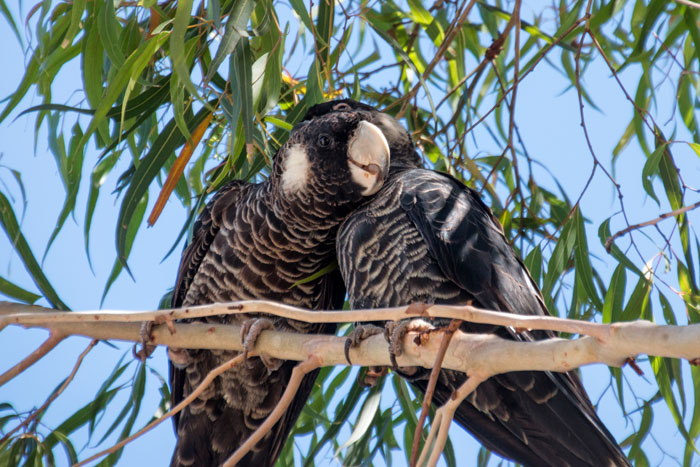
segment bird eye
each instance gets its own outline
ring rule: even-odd
[[[333,106],[333,110],[338,111],[348,111],[352,110],[349,104],[345,103],[339,103]]]
[[[330,146],[331,142],[331,141],[330,137],[326,134],[320,134],[318,138],[318,144],[323,148]]]

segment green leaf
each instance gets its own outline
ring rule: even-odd
[[[630,321],[638,319],[644,319],[648,312],[650,306],[649,297],[651,289],[651,283],[643,275],[637,283],[624,309],[620,318],[620,321]]]
[[[3,121],[25,96],[32,84],[36,83],[39,73],[39,64],[40,51],[37,49],[32,56],[26,66],[24,75],[17,89],[10,96],[10,101],[5,107],[0,115],[0,124]]]
[[[6,4],[5,0],[0,0],[0,12],[5,18],[7,22],[8,22],[20,45],[23,45],[22,37],[19,30],[9,9]]]
[[[82,407],[62,423],[45,438],[44,443],[49,450],[58,442],[61,437],[69,435],[81,427],[85,425],[99,413],[104,411],[109,402],[117,395],[119,389],[116,388],[106,392]]]
[[[239,0],[233,3],[233,8],[227,20],[223,37],[210,65],[206,78],[207,81],[211,80],[214,74],[223,62],[235,49],[242,36],[241,33],[245,31],[255,6],[255,0]],[[188,12],[191,8],[192,0],[188,0],[190,5]],[[178,5],[178,14],[181,9]]]
[[[7,280],[0,276],[0,293],[6,296],[20,301],[25,303],[32,304],[42,296],[40,296],[28,291],[13,283]],[[0,423],[0,429],[2,426]]]
[[[102,305],[110,288],[121,272],[126,266],[126,262],[130,253],[133,242],[141,224],[146,210],[148,198],[145,194],[137,203],[134,207],[129,216],[129,222],[126,224],[118,224],[124,227],[118,230],[117,237],[118,247],[123,248],[119,252],[105,286],[101,300]]]
[[[293,128],[293,125],[283,120],[273,116],[272,116],[267,115],[264,119],[265,123],[270,123],[273,125],[286,131],[291,132]]]
[[[325,266],[311,275],[302,279],[301,279],[290,286],[289,289],[296,287],[299,285],[307,283],[315,280],[337,269],[338,265],[337,261],[334,261],[329,264]]]
[[[635,29],[632,31],[635,35],[637,40],[631,55],[628,58],[618,72],[631,61],[636,61],[641,59],[643,55],[644,49],[648,36],[667,3],[665,0],[652,0],[647,7],[644,16],[644,22],[641,29]]]
[[[90,268],[93,269],[92,265],[89,245],[90,243],[90,231],[94,213],[100,193],[100,188],[106,180],[108,174],[112,169],[120,157],[120,152],[114,152],[108,157],[100,161],[93,170],[91,175],[84,225],[84,241],[86,254]]]
[[[438,21],[423,6],[418,0],[408,0],[408,3],[410,10],[409,16],[413,22],[422,25],[435,46],[438,47],[444,42],[445,36],[444,32]]]
[[[185,143],[185,138],[172,119],[160,133],[152,145],[147,155],[141,160],[136,168],[126,193],[122,202],[118,218],[116,235],[118,260],[126,267],[128,230],[132,227],[132,219],[136,210],[150,185],[177,147]],[[185,116],[188,128],[194,129],[210,112],[207,107],[203,107],[194,117],[190,112]],[[210,106],[215,105],[215,101],[211,101]]]
[[[688,143],[692,150],[693,149],[696,154],[700,157],[700,144],[696,143]]]
[[[330,441],[336,441],[338,433],[352,413],[365,390],[364,386],[357,384],[353,384],[343,400],[335,407],[334,415],[329,426],[326,429],[322,437],[309,451],[306,455],[305,467],[313,466],[313,459],[324,446]],[[326,392],[333,394],[332,388],[338,387],[342,382],[344,377],[349,373],[349,367],[340,372],[338,376],[334,379]]]
[[[122,28],[116,15],[113,2],[105,1],[107,2],[100,2],[101,7],[98,13],[98,20],[97,25],[100,38],[105,51],[115,70],[120,70],[124,66],[125,58],[124,54],[120,46],[119,36]]]
[[[645,403],[643,407],[641,423],[634,436],[632,444],[628,456],[631,459],[637,459],[641,452],[641,443],[647,436],[651,427],[653,416],[653,411],[648,403]]]
[[[140,410],[145,390],[146,374],[146,365],[143,363],[139,363],[137,374],[132,386],[132,391],[128,402],[124,408],[130,410],[130,415],[126,421],[118,440],[123,440],[129,436]],[[123,451],[122,447],[105,458],[97,465],[106,467],[116,465]],[[116,422],[112,425],[116,428]]]
[[[541,248],[538,244],[527,256],[524,261],[524,263],[535,283],[540,287],[541,283],[543,265],[542,252]]]
[[[593,283],[593,274],[590,262],[584,223],[583,216],[581,215],[580,208],[577,208],[574,214],[573,219],[576,231],[576,239],[574,253],[574,260],[576,275],[576,280],[580,280],[582,285],[585,290],[586,294],[593,304],[598,310],[602,309],[603,305]]]
[[[0,194],[0,223],[17,253],[21,259],[26,269],[39,289],[54,308],[62,310],[69,310],[68,306],[60,299],[43,272],[40,266],[37,262],[24,236],[21,231],[11,205],[9,201],[1,191]]]
[[[668,365],[665,364],[665,358],[659,357],[650,357],[650,361],[660,391],[673,417],[678,429],[685,439],[688,445],[692,446],[693,449],[697,450],[694,441],[690,436],[683,423],[683,417],[674,396],[671,381],[671,376],[668,370]],[[689,449],[687,445],[686,450]]]
[[[290,0],[290,3],[295,12],[299,17],[304,25],[309,31],[313,31],[313,26],[311,18],[304,4],[303,0]]]
[[[690,370],[693,382],[692,386],[695,394],[694,401],[694,408],[688,431],[688,438],[691,440],[697,440],[700,435],[700,367],[691,365]],[[684,454],[684,465],[691,465],[693,457],[697,452],[697,449],[693,443],[687,442]]]
[[[231,69],[233,73],[230,77],[233,89],[237,90],[234,95],[240,102],[241,115],[246,145],[246,152],[250,158],[253,153],[253,124],[254,120],[253,97],[252,69],[253,59],[248,39],[243,37],[231,56]]]
[[[71,20],[69,28],[65,35],[61,46],[64,48],[68,47],[72,43],[80,28],[81,24],[81,18],[86,6],[86,0],[73,0],[71,8]]]
[[[602,318],[603,323],[609,323],[616,322],[621,320],[622,310],[626,286],[626,275],[624,266],[619,263],[614,272],[604,299]]]
[[[642,171],[642,182],[644,189],[650,197],[654,199],[659,205],[659,200],[656,195],[652,183],[652,178],[658,171],[659,164],[664,154],[667,144],[665,143],[657,146],[655,150],[647,159]]]
[[[78,144],[79,147],[85,147],[89,138],[98,126],[102,124],[109,111],[118,98],[124,91],[130,81],[141,73],[156,52],[168,37],[168,33],[162,33],[152,37],[140,45],[138,49],[133,52],[116,74],[108,86],[100,106],[95,110],[95,114],[83,136]]]
[[[556,282],[567,268],[569,263],[576,239],[576,229],[574,229],[574,222],[571,219],[565,224],[549,261],[547,271],[545,275],[542,292],[545,298],[550,297]]]
[[[192,99],[186,99],[185,94],[185,86],[179,79],[178,75],[174,75],[170,81],[170,101],[172,105],[173,113],[173,118],[179,130],[185,137],[187,141],[191,141],[191,134],[185,121],[185,106],[189,107],[192,103]]]
[[[100,37],[95,19],[88,21],[85,32],[86,36],[83,42],[83,48],[81,58],[81,71],[83,82],[83,87],[89,104],[93,109],[98,106],[104,90],[102,84],[102,72],[104,65],[104,48]]]
[[[635,272],[639,277],[644,277],[643,273],[620,249],[613,241],[610,245],[610,254],[621,264],[631,271]],[[602,245],[605,246],[607,239],[611,237],[610,227],[609,226],[611,218],[607,218],[599,227],[598,234]]]
[[[76,122],[73,128],[73,135],[71,138],[69,153],[65,160],[63,179],[64,184],[66,188],[66,198],[53,231],[47,244],[44,254],[44,260],[48,253],[53,242],[62,228],[69,215],[74,212],[76,201],[81,180],[84,156],[84,147],[79,145],[83,135],[80,125]]]

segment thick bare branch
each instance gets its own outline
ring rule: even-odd
[[[464,372],[469,376],[468,380],[438,412],[419,460],[421,465],[427,457],[429,465],[435,465],[444,445],[449,425],[457,406],[480,382],[496,374],[522,370],[567,371],[583,365],[599,362],[612,366],[622,366],[629,359],[642,354],[697,360],[700,356],[700,324],[684,326],[656,325],[647,321],[600,324],[548,317],[524,316],[477,309],[470,306],[401,307],[375,310],[357,310],[349,312],[314,312],[269,302],[248,301],[176,310],[166,310],[158,312],[73,312],[37,311],[41,308],[0,303],[0,323],[46,328],[55,336],[81,335],[99,339],[114,339],[141,342],[140,320],[168,321],[171,326],[159,326],[152,332],[152,344],[185,348],[197,348],[242,350],[241,326],[200,323],[173,324],[172,319],[221,313],[262,312],[312,322],[336,322],[402,319],[410,316],[441,317],[527,329],[544,329],[589,335],[571,340],[557,338],[533,342],[520,342],[503,339],[494,335],[466,334],[456,330],[445,353],[441,367]],[[296,372],[300,378],[307,365],[319,366],[346,365],[344,337],[299,334],[265,329],[256,341],[255,352],[279,359],[304,361]],[[417,333],[409,331],[403,339],[403,352],[396,358],[399,366],[433,367],[443,341],[443,333],[428,333],[416,339]],[[358,347],[350,349],[351,361],[360,366],[389,366],[391,360],[384,337],[377,334],[363,341]],[[274,424],[276,419],[270,417],[258,435],[264,435],[269,424]],[[272,413],[283,412],[286,407],[280,404]],[[290,383],[289,390],[292,395],[296,389]],[[140,436],[150,426],[133,436]],[[212,379],[216,375],[212,373],[206,379]],[[180,404],[169,415],[180,409]],[[116,449],[129,440],[124,440]]]
[[[422,312],[408,312],[406,307],[367,310],[315,312],[264,301],[247,301],[177,310],[166,310],[159,312],[109,312],[105,313],[85,312],[7,313],[7,306],[0,304],[0,319],[27,326],[45,328],[57,333],[80,335],[100,339],[113,339],[140,342],[140,325],[136,323],[103,322],[108,320],[137,321],[163,314],[175,318],[239,312],[261,312],[311,322],[338,322],[388,320],[419,316],[425,318],[442,317],[523,329],[540,329],[588,335],[575,340],[555,339],[530,343],[509,341],[490,335],[468,335],[458,331],[452,339],[443,366],[449,369],[468,372],[486,365],[494,374],[511,371],[526,370],[567,371],[582,365],[598,362],[614,366],[621,366],[626,358],[644,354],[692,360],[700,357],[700,324],[684,326],[655,325],[647,321],[601,324],[551,317],[526,316],[482,310],[469,306],[432,305]],[[263,332],[256,344],[256,351],[277,358],[302,361],[308,358],[313,348],[316,353],[322,349],[325,365],[345,365],[344,338],[332,336],[307,335],[269,330]],[[197,323],[184,324],[176,323],[173,334],[163,325],[153,331],[153,344],[175,347],[242,350],[240,326]],[[441,339],[421,339],[421,346],[412,341],[416,333],[409,333],[404,339],[405,353],[398,358],[399,365],[432,367]],[[349,351],[352,361],[360,366],[382,366],[391,364],[383,336],[373,336]],[[15,311],[31,307],[10,306]]]

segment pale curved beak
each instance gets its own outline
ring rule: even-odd
[[[388,143],[381,130],[373,124],[367,121],[361,121],[358,126],[348,146],[348,162],[353,181],[364,187],[362,195],[367,196],[375,194],[382,186],[388,171],[390,159],[390,151]]]

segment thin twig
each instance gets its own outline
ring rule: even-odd
[[[674,0],[678,3],[691,7],[691,8],[700,9],[700,4],[689,0]]]
[[[35,350],[25,358],[0,376],[0,387],[35,363],[49,352],[64,339],[68,335],[52,330],[48,338]]]
[[[410,461],[410,465],[413,467],[417,465],[416,463],[420,446],[420,441],[424,423],[431,405],[434,392],[442,367],[442,363],[450,341],[454,333],[458,329],[462,322],[461,320],[452,320],[448,327],[444,331],[443,337],[436,357],[434,366],[432,368],[428,384],[423,399],[421,414],[415,429]]]
[[[397,114],[397,118],[402,118],[411,99],[416,96],[417,92],[423,84],[429,77],[433,70],[440,62],[452,43],[456,35],[460,31],[472,8],[476,4],[476,0],[470,0],[460,14],[458,14],[456,19],[449,27],[445,34],[444,39],[431,61],[426,67],[422,75],[423,79],[412,88],[406,95],[402,97],[403,103],[401,108]]]
[[[56,392],[50,395],[45,402],[21,423],[10,431],[0,439],[0,445],[15,433],[24,427],[27,427],[31,421],[37,418],[56,398],[60,396],[74,378],[85,357],[89,352],[98,342],[98,340],[92,340],[84,351],[79,356],[71,372]]]
[[[447,402],[441,407],[437,411],[420,457],[418,461],[418,465],[425,465],[427,455],[431,456],[427,459],[427,464],[432,467],[436,465],[447,439],[449,428],[455,412],[463,400],[482,382],[486,380],[489,376],[481,375],[470,375],[468,379],[455,391]]]
[[[694,204],[682,207],[673,211],[662,214],[656,218],[648,221],[632,225],[617,232],[606,240],[605,245],[606,250],[609,252],[612,244],[615,239],[634,230],[649,226],[654,225],[667,218],[676,216],[697,208],[700,207],[700,200]]]
[[[556,46],[561,42],[585,20],[585,18],[578,18],[569,28],[542,50],[540,55],[520,77],[516,77],[517,82],[521,81],[535,69],[537,64]],[[515,83],[500,96],[499,96],[494,105],[474,123],[465,130],[461,138],[463,138],[482,122],[494,111],[498,108],[505,98],[510,92],[515,84]]]
[[[291,377],[279,401],[273,410],[266,419],[256,430],[226,461],[222,467],[233,467],[268,433],[284,414],[294,398],[305,375],[323,365],[323,361],[317,354],[312,354],[306,359],[294,367]]]
[[[164,415],[150,423],[142,429],[111,447],[96,454],[74,465],[73,467],[79,467],[110,453],[114,452],[152,429],[161,423],[179,412],[197,398],[215,378],[224,372],[240,364],[243,360],[243,356],[239,354],[221,365],[211,370],[195,390]]]

